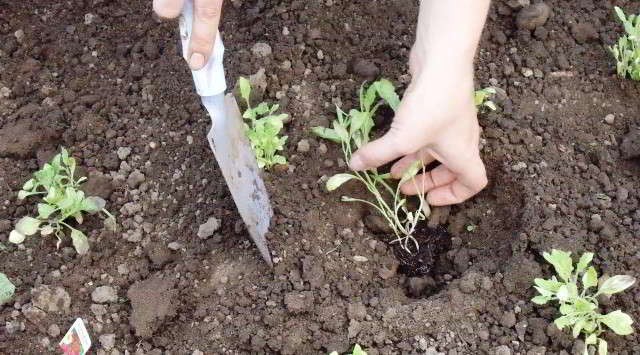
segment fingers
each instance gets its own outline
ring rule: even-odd
[[[416,161],[420,160],[422,165],[425,166],[429,164],[435,160],[433,156],[424,150],[408,155],[402,158],[398,161],[392,166],[391,171],[392,176],[396,179],[401,179],[405,171]]]
[[[349,163],[350,168],[355,171],[361,171],[376,168],[398,158],[415,152],[418,148],[413,149],[411,140],[406,139],[407,134],[400,133],[400,130],[392,125],[391,129],[382,137],[367,144],[354,153]],[[404,136],[404,140],[399,138]]]
[[[431,171],[416,177],[415,181],[410,181],[404,184],[401,188],[402,192],[409,195],[413,195],[423,191],[428,193],[427,199],[429,203],[434,206],[442,206],[460,203],[475,195],[487,185],[487,180],[486,171],[483,163],[479,156],[469,161],[462,172],[457,173],[442,165],[435,168]]]
[[[188,63],[192,70],[198,70],[204,67],[208,61],[212,53],[220,19],[222,7],[222,0],[194,0],[194,19],[189,50],[190,53]]]
[[[159,17],[164,18],[171,18],[169,19],[175,18],[179,16],[182,10],[184,4],[184,0],[153,0],[153,10]]]

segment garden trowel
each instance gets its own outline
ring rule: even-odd
[[[233,94],[225,95],[226,85],[223,63],[224,47],[218,32],[215,41],[214,50],[207,64],[203,69],[192,72],[196,90],[199,95],[212,120],[212,127],[207,136],[210,145],[240,214],[253,240],[265,261],[272,267],[272,261],[267,243],[266,236],[273,213],[264,183],[260,176],[260,171],[253,151],[245,134],[245,128],[241,114]],[[182,45],[183,56],[187,59],[193,16],[193,0],[187,0],[184,5],[180,22],[180,34]]]

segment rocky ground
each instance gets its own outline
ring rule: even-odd
[[[178,54],[175,23],[160,23],[153,18],[148,1],[93,0],[0,2],[0,269],[17,285],[16,301],[0,309],[0,354],[53,352],[60,337],[78,316],[86,321],[98,354],[326,353],[360,343],[371,354],[579,354],[583,344],[553,327],[554,308],[533,306],[532,278],[552,273],[539,254],[551,248],[596,252],[595,265],[604,273],[637,275],[640,270],[639,228],[640,169],[635,157],[640,154],[638,84],[615,76],[615,65],[606,49],[622,31],[612,12],[615,4],[637,14],[639,5],[630,1],[560,1],[494,0],[477,60],[477,87],[497,86],[499,111],[481,114],[483,154],[490,174],[490,186],[473,200],[456,207],[438,209],[420,237],[424,244],[434,246],[430,255],[408,261],[393,248],[374,217],[363,206],[340,203],[338,194],[324,192],[322,178],[346,169],[337,147],[310,136],[309,127],[327,124],[334,114],[334,104],[349,108],[362,81],[383,75],[402,87],[409,81],[406,64],[413,36],[417,3],[404,0],[357,1],[241,0],[226,2],[222,31],[226,42],[228,79],[250,74],[263,87],[262,98],[279,104],[293,118],[287,125],[289,166],[264,174],[276,213],[269,238],[276,266],[268,270],[249,240],[204,138],[210,122],[193,90],[190,75]],[[91,253],[79,258],[68,241],[57,250],[53,239],[35,237],[18,247],[6,242],[14,221],[35,209],[33,201],[17,201],[18,188],[62,145],[70,149],[89,178],[84,190],[107,199],[107,207],[118,215],[120,230],[115,234],[102,229],[100,221],[90,217],[84,227],[90,237]],[[606,310],[621,308],[639,320],[638,287],[603,304]],[[605,336],[617,354],[640,354],[640,338]],[[381,132],[390,119],[388,111],[380,116]],[[348,186],[347,193],[360,193],[358,186]],[[428,264],[428,273],[415,271]]]

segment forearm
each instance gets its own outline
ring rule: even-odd
[[[415,49],[417,55],[423,58],[425,66],[438,70],[461,70],[465,68],[472,70],[474,58],[485,22],[491,0],[457,0],[453,1],[433,0],[421,0]]]

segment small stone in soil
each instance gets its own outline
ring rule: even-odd
[[[215,232],[219,230],[221,225],[220,220],[214,217],[210,217],[206,222],[200,225],[198,230],[197,235],[200,239],[206,239],[212,236]]]
[[[66,290],[61,287],[54,288],[47,285],[42,285],[31,290],[32,303],[37,308],[46,312],[59,313],[67,313],[69,310],[71,299]]]
[[[110,303],[117,302],[118,298],[116,290],[111,286],[100,286],[93,291],[91,295],[93,302],[100,303]]]
[[[266,43],[262,42],[257,42],[251,49],[251,51],[255,57],[260,58],[264,58],[270,56],[272,53],[272,49],[270,45]]]
[[[514,312],[510,311],[505,311],[507,312],[504,312],[500,320],[500,324],[504,327],[509,328],[511,328],[515,326],[517,321]]]
[[[551,13],[551,9],[548,4],[542,3],[537,3],[525,7],[521,9],[516,18],[516,24],[518,28],[523,29],[530,30],[534,30],[539,27],[544,25],[547,21]]]
[[[604,119],[604,121],[608,124],[613,124],[615,120],[615,115],[613,114],[607,114]]]
[[[297,145],[297,151],[300,153],[305,153],[309,151],[310,149],[310,144],[308,140],[307,139],[303,139],[299,141]]]
[[[360,58],[352,61],[351,66],[351,71],[355,74],[361,77],[371,80],[375,79],[379,75],[380,71],[376,64],[369,60]]]
[[[55,324],[52,324],[48,327],[47,334],[50,336],[54,338],[58,337],[59,336],[61,332],[59,327]]]
[[[118,158],[121,160],[125,160],[131,153],[131,148],[127,147],[119,147],[117,151]]]
[[[146,178],[145,175],[138,170],[136,168],[129,176],[127,180],[127,184],[132,188],[137,188],[141,183],[145,181]]]

